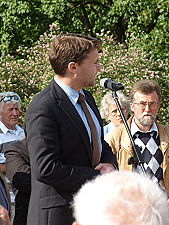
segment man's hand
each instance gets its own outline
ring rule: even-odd
[[[115,167],[110,163],[102,163],[98,164],[95,168],[95,170],[99,170],[100,172],[100,174],[104,174],[112,172],[114,169],[115,171]]]
[[[5,208],[0,205],[0,224],[6,225],[10,225],[10,221],[9,217],[8,212]]]

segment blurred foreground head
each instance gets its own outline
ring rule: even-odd
[[[168,208],[167,197],[164,191],[155,183],[147,177],[144,176],[137,173],[125,171],[117,171],[108,174],[97,177],[96,179],[85,184],[81,188],[74,198],[73,206],[74,208],[74,214],[76,221],[73,225],[169,225],[169,213]]]

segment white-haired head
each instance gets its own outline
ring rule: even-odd
[[[2,108],[4,104],[7,104],[11,102],[15,104],[17,104],[17,105],[20,110],[21,104],[21,100],[18,94],[14,92],[4,92],[0,93],[0,111],[2,111]]]
[[[77,222],[74,223],[74,225],[140,225],[169,225],[169,216],[167,198],[165,192],[161,189],[157,183],[155,183],[147,177],[134,172],[124,171],[117,171],[111,173],[99,176],[95,179],[83,185],[79,192],[75,195],[73,204],[74,210],[74,215]]]
[[[107,121],[108,122],[110,121],[109,116],[110,110],[109,110],[111,106],[111,105],[116,104],[113,98],[112,93],[111,91],[110,91],[106,93],[101,101],[100,111],[101,117]],[[130,104],[127,97],[121,92],[119,91],[117,92],[118,100],[121,106],[123,106],[126,110],[126,114],[127,116],[130,110]]]

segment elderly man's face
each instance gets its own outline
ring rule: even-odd
[[[154,92],[147,94],[143,94],[139,92],[136,92],[134,96],[133,103],[131,103],[131,109],[133,112],[135,119],[136,124],[137,124],[140,129],[144,129],[146,127],[149,129],[152,125],[155,120],[156,120],[156,116],[159,108],[159,100],[158,96],[156,92]]]
[[[15,129],[15,126],[18,122],[20,114],[20,111],[18,105],[13,103],[14,102],[10,102],[8,103],[4,103],[2,107],[2,111],[0,113],[0,119],[3,124],[9,129]]]

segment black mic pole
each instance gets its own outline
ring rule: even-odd
[[[119,111],[123,122],[127,131],[129,137],[132,144],[134,155],[134,157],[129,158],[128,164],[134,164],[134,166],[139,165],[141,168],[144,174],[147,172],[145,172],[144,163],[140,150],[139,148],[138,150],[134,142],[132,137],[131,132],[127,123],[126,119],[122,110],[120,104],[118,100],[118,97],[115,89],[112,89],[112,95],[115,102]]]

